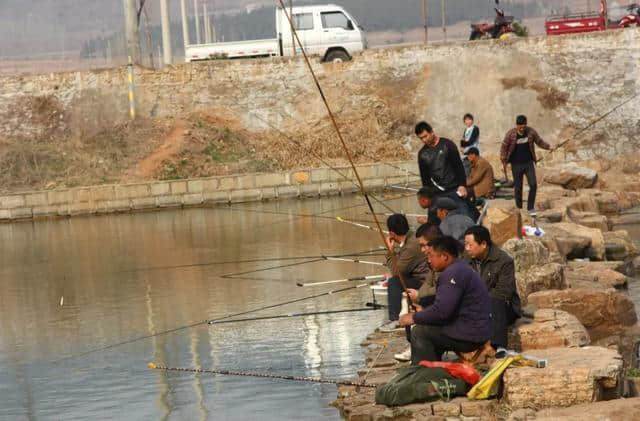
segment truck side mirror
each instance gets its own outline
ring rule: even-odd
[[[347,20],[347,25],[346,29],[349,30],[353,30],[355,29],[353,24],[351,20]]]

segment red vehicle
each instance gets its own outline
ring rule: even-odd
[[[640,7],[636,2],[625,7],[617,7],[609,9],[607,5],[607,0],[600,0],[600,11],[557,16],[552,16],[546,19],[545,24],[546,35],[554,35],[600,31],[608,29],[622,28],[635,25],[640,27]]]

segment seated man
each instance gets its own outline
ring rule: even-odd
[[[422,252],[417,238],[409,228],[408,222],[405,216],[400,214],[393,214],[387,220],[387,225],[389,232],[387,239],[387,244],[395,256],[397,265],[395,268],[392,262],[392,257],[388,252],[386,266],[392,271],[393,275],[388,281],[388,310],[389,320],[393,321],[398,319],[401,308],[403,288],[399,278],[401,274],[407,288],[411,288],[418,289],[422,285],[424,276],[429,272],[429,266]]]
[[[471,266],[480,276],[488,288],[491,302],[491,342],[494,348],[507,347],[507,329],[520,315],[520,301],[516,287],[514,260],[505,252],[492,242],[489,230],[483,226],[475,226],[468,229],[465,234],[465,250],[471,258]]]
[[[434,304],[423,309],[418,307],[418,312],[403,315],[400,319],[401,326],[417,325],[412,329],[411,340],[411,363],[416,366],[421,360],[440,361],[444,352],[448,351],[461,352],[472,352],[480,349],[490,337],[489,319],[490,303],[487,288],[476,272],[465,262],[458,260],[458,243],[454,238],[445,236],[437,239],[427,244],[424,238],[419,239],[422,250],[427,252],[427,257],[433,270],[441,273],[437,279],[436,294]]]
[[[438,218],[441,220],[440,229],[445,236],[450,236],[461,242],[464,240],[464,234],[468,228],[475,225],[475,222],[468,216],[459,210],[459,208],[455,201],[447,197],[439,197],[434,204]]]
[[[440,221],[437,216],[435,207],[433,205],[436,197],[438,193],[435,189],[428,187],[422,187],[417,193],[417,198],[419,206],[423,209],[428,211],[427,216],[421,216],[417,218],[417,222],[422,225],[428,223],[434,225],[439,225]]]
[[[478,148],[473,147],[468,150],[467,155],[469,161],[471,165],[471,171],[469,176],[467,179],[467,186],[475,198],[484,198],[488,199],[493,198],[494,190],[494,173],[491,164],[485,159],[481,157]]]

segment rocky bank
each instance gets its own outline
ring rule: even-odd
[[[510,330],[510,348],[549,360],[546,368],[510,368],[504,373],[502,390],[498,398],[485,401],[471,401],[465,398],[392,408],[374,404],[374,390],[340,387],[335,405],[346,420],[496,420],[607,419],[640,419],[640,398],[633,397],[625,377],[626,368],[637,367],[637,351],[640,338],[636,310],[626,288],[640,268],[638,253],[627,232],[616,228],[622,211],[640,204],[640,193],[594,189],[598,174],[593,170],[573,164],[556,171],[550,171],[539,191],[539,216],[534,220],[515,209],[510,200],[493,200],[484,222],[495,239],[515,260],[517,287],[525,307],[525,314]],[[368,367],[359,371],[360,380],[370,368],[367,383],[378,384],[386,382],[397,369],[407,363],[398,363],[392,356],[408,347],[403,331],[387,332],[375,331],[363,343]],[[546,232],[542,237],[522,237],[521,225],[535,225]],[[370,367],[384,344],[388,344],[381,357]]]

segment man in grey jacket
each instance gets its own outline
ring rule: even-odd
[[[446,197],[438,197],[435,202],[436,213],[439,219],[441,220],[440,229],[445,236],[450,236],[461,242],[464,242],[464,234],[467,229],[475,225],[475,222],[460,209],[458,204],[453,199]]]

